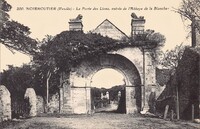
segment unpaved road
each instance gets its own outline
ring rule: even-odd
[[[163,120],[164,119],[145,117],[128,115],[126,114],[106,113],[96,113],[92,115],[77,115],[59,116],[55,117],[57,116],[36,117],[24,120],[18,123],[13,124],[9,124],[5,129],[196,129],[200,128],[200,124],[193,123],[188,121],[180,121],[174,122]]]

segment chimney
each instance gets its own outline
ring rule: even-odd
[[[138,16],[134,13],[131,14],[132,19],[131,24],[131,36],[134,37],[134,35],[141,34],[145,33],[144,32],[144,30],[145,20],[143,16],[136,17]]]
[[[83,31],[82,17],[84,17],[80,14],[74,19],[70,19],[69,24],[69,30],[72,31]]]

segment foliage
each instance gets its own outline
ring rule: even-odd
[[[90,33],[86,34],[81,31],[65,31],[57,35],[49,41],[41,45],[41,50],[34,58],[35,61],[43,61],[45,66],[46,63],[47,65],[46,61],[50,64],[51,61],[51,65],[48,66],[54,66],[54,69],[64,71],[62,70],[69,71],[74,66],[75,66],[81,62],[84,58],[95,57],[100,55],[105,54],[108,52],[120,49],[128,46],[133,47],[139,46],[140,47],[149,46],[153,46],[154,47],[149,49],[152,49],[156,47],[162,46],[165,40],[165,37],[159,33],[155,33],[151,30],[147,30],[143,35],[138,35],[134,40],[125,42],[119,41],[106,37],[100,36],[102,35]]]
[[[163,35],[158,32],[154,32],[156,31],[148,29],[142,34],[138,34],[133,37],[133,41],[131,41],[135,43],[139,44],[138,43],[143,45],[143,47],[151,49],[162,47],[164,44],[166,39],[164,35]]]
[[[27,88],[31,87],[35,89],[37,95],[43,96],[43,99],[46,94],[46,90],[43,85],[45,85],[46,82],[44,80],[40,75],[37,75],[37,69],[33,69],[35,68],[31,65],[27,65],[25,64],[21,67],[14,67],[11,65],[10,65],[8,70],[4,70],[0,75],[0,84],[5,85],[8,89],[10,91],[12,99],[13,98],[19,97],[23,98],[26,90]],[[60,77],[56,74],[53,74],[50,81],[50,94],[53,94],[58,91],[58,87],[59,83],[58,78]]]
[[[10,20],[9,15],[6,13],[11,10],[12,6],[8,4],[5,0],[1,0],[0,3],[0,15],[1,13],[0,22],[0,43],[1,43],[7,47],[11,50],[15,50],[20,51],[24,53],[30,54],[34,54],[36,52],[37,48],[36,43],[37,45],[37,41],[29,37],[30,32],[30,28],[24,25],[12,20]]]
[[[165,36],[159,33],[160,32],[156,32],[153,30],[148,29],[142,34],[135,35],[135,37],[133,37],[133,39],[132,43],[137,44],[136,46],[140,46],[143,49],[149,50],[151,51],[150,54],[154,62],[153,61],[154,65],[160,64],[159,63],[159,57],[161,54],[162,53],[160,48],[163,47],[166,40]]]
[[[182,0],[182,2],[178,10],[177,8],[175,11],[180,14],[183,20],[183,21],[187,21],[187,20],[191,21],[191,25],[188,26],[191,28],[191,36],[192,46],[195,47],[196,45],[196,37],[197,29],[200,33],[200,21],[199,23],[200,17],[200,9],[199,11],[200,5],[200,1],[198,0]]]
[[[175,45],[177,46],[173,49],[172,50],[168,50],[164,53],[163,54],[163,58],[161,60],[161,64],[164,68],[171,69],[171,73],[174,73],[176,68],[177,68],[178,64],[178,63],[181,59],[186,46],[182,46],[182,44],[180,45]]]
[[[10,92],[11,94],[11,98],[21,98],[19,97],[23,98],[25,93],[26,89],[30,87],[33,87],[33,73],[31,68],[30,65],[24,65],[20,68],[21,67],[17,67],[9,66],[9,68],[8,70],[4,70],[2,74],[1,72],[1,78],[0,82],[1,84],[6,86]]]
[[[109,92],[109,100],[114,101],[118,101],[118,93],[119,91],[123,91],[124,90],[124,86],[118,85],[120,86],[114,86],[108,89],[103,88],[99,89],[101,88],[92,87],[91,90],[91,95],[93,106],[94,104],[96,108],[100,108],[101,106],[101,102],[103,105],[107,105],[105,104],[109,101],[108,100],[104,98],[105,99],[101,99],[101,93],[103,93],[105,95],[108,90]]]
[[[120,85],[119,86],[115,86],[109,89],[110,100],[115,101],[119,100],[118,99],[118,93],[119,91],[123,91],[125,87]]]
[[[164,36],[151,30],[147,30],[144,34],[137,37],[132,41],[119,41],[106,37],[100,36],[102,35],[90,33],[86,34],[81,31],[66,31],[62,32],[54,37],[49,35],[46,36],[40,43],[39,51],[34,55],[33,60],[33,65],[36,70],[35,76],[40,80],[38,85],[41,86],[41,91],[45,92],[42,87],[46,86],[46,88],[50,87],[50,89],[55,88],[59,86],[59,75],[60,71],[64,71],[69,74],[71,68],[79,64],[83,59],[92,57],[93,58],[111,51],[117,50],[128,46],[135,47],[137,46],[142,47],[144,46],[143,42],[149,43],[148,45],[151,46],[150,41],[153,45],[153,47],[160,46],[165,40]],[[57,77],[57,81],[55,77],[56,84],[50,86],[48,81],[52,79],[51,76]]]
[[[186,19],[190,19],[188,20],[192,21],[196,19],[200,19],[200,9],[199,11],[200,5],[200,1],[198,0],[182,0],[182,2],[179,8],[179,9],[176,10],[176,13],[177,11],[180,15],[181,13],[182,18],[186,20]]]

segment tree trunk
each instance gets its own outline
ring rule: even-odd
[[[192,47],[195,47],[196,45],[196,29],[195,20],[192,20],[191,27],[191,36],[192,40],[191,38],[192,42]]]
[[[50,71],[49,70],[47,74],[46,87],[46,104],[48,107],[49,99],[49,82],[51,75]]]
[[[179,97],[178,90],[178,86],[176,86],[176,106],[177,120],[181,119],[180,118],[179,109]]]

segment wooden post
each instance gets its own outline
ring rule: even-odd
[[[178,87],[176,85],[176,106],[177,120],[181,119],[180,118],[179,109],[179,100]]]
[[[194,121],[194,104],[192,104],[192,121]]]
[[[167,117],[168,109],[169,109],[169,105],[166,105],[164,115],[164,119],[168,118]]]
[[[171,121],[175,120],[174,119],[174,112],[175,111],[171,110]]]

